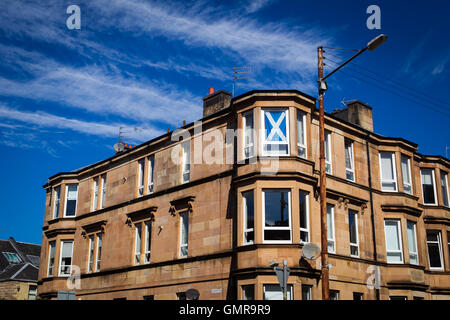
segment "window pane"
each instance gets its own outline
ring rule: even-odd
[[[264,300],[283,300],[283,293],[280,286],[277,284],[271,284],[269,285],[264,285]],[[287,300],[292,300],[292,285],[288,285],[287,290]]]
[[[381,152],[380,155],[381,171],[382,175],[382,180],[394,180],[394,175],[393,158],[393,154],[388,152]]]
[[[357,244],[358,243],[357,238],[357,228],[356,217],[357,213],[355,211],[351,210],[349,210],[349,227],[350,243],[355,244]]]
[[[413,252],[417,252],[416,244],[415,225],[415,224],[409,221],[408,220],[407,224],[408,240],[409,250]]]
[[[276,227],[282,226],[285,227],[289,227],[289,205],[288,192],[284,191],[265,191],[265,226]]]
[[[387,249],[390,250],[400,250],[399,233],[398,225],[397,221],[385,221],[386,242]]]
[[[267,230],[267,228],[264,232],[264,239],[267,240],[280,240],[289,241],[290,239],[290,230]]]
[[[96,256],[97,261],[96,266],[96,270],[99,271],[100,269],[101,256],[102,244],[102,235],[100,234],[98,235],[97,244],[97,258]]]
[[[94,260],[93,262],[94,256],[94,236],[92,235],[90,236],[89,237],[89,260],[88,271],[91,272],[93,271],[93,266]]]
[[[244,300],[254,300],[254,285],[244,285],[243,287],[242,285],[243,299]]]
[[[423,192],[423,199],[424,203],[429,204],[433,204],[437,201],[435,201],[434,191],[433,174],[431,169],[421,169],[422,188]]]
[[[308,285],[302,285],[302,300],[312,300],[312,286]]]
[[[140,263],[141,242],[141,226],[142,225],[138,224],[136,226],[136,234],[135,253],[135,262],[136,264]]]
[[[327,205],[327,238],[330,239],[334,239],[334,233],[333,216],[333,206],[331,205]]]
[[[244,126],[244,155],[246,158],[251,157],[254,155],[253,149],[254,143],[254,134],[253,129],[254,131],[253,118],[253,112],[249,112],[244,115],[245,128]]]
[[[353,168],[353,157],[352,146],[352,142],[348,140],[345,140],[345,158],[346,168],[352,170]]]
[[[254,196],[253,191],[248,191],[250,192],[244,192],[243,194],[244,208],[244,238],[245,236],[244,242],[247,243],[253,243],[254,239],[254,233],[253,231],[249,231],[249,229],[253,230],[254,226]]]
[[[67,188],[67,195],[66,200],[67,198],[66,205],[66,216],[73,216],[75,215],[77,199],[77,185],[68,185]]]
[[[303,228],[307,229],[308,228],[307,213],[307,197],[308,193],[303,191],[300,191],[299,194],[299,200],[300,220],[300,227]]]
[[[433,268],[442,268],[442,252],[441,241],[440,232],[438,231],[428,230],[427,233],[427,242],[429,259],[430,267]]]
[[[407,193],[411,194],[412,193],[411,180],[410,173],[409,158],[406,156],[402,155],[401,159],[402,173],[404,187],[404,191]]]
[[[287,141],[286,126],[286,111],[264,111],[265,137],[265,141],[278,142],[283,142]]]
[[[441,180],[441,187],[443,198],[443,202],[445,206],[449,206],[448,199],[448,193],[447,178],[447,174],[441,173],[440,182]]]

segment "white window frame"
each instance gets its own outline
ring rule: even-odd
[[[60,277],[68,277],[70,276],[72,272],[73,260],[73,255],[74,241],[72,240],[61,240],[60,245],[61,243],[60,247],[59,268],[59,273],[58,273]],[[69,274],[62,274],[62,267],[63,267],[62,263],[62,259],[63,259],[62,255],[64,244],[65,243],[72,243],[71,262],[70,266],[69,267]],[[66,265],[63,266],[66,267]]]
[[[334,213],[335,209],[334,205],[330,204],[327,204],[327,216],[328,214],[328,208],[331,208],[331,221],[332,227],[331,225],[332,235],[333,236],[332,238],[328,238],[328,231],[327,234],[327,244],[328,252],[331,253],[336,253],[336,242],[335,237],[336,239],[335,232],[335,220]],[[329,249],[330,245],[329,244],[330,242],[333,243],[333,250],[331,250]],[[330,230],[330,227],[327,223],[327,231]]]
[[[407,228],[408,244],[409,258],[410,264],[419,265],[419,258],[417,240],[417,229],[416,222],[410,221],[412,220],[407,220]],[[409,226],[411,225],[413,226],[413,230],[414,240],[416,251],[412,251],[410,247],[409,246],[410,239],[409,237],[410,235],[408,231],[408,226]],[[414,255],[416,258],[416,263],[411,262],[411,255]]]
[[[145,235],[144,252],[144,263],[150,263],[151,259],[151,236],[152,222],[149,220],[148,220],[144,222]]]
[[[90,273],[94,272],[94,263],[95,249],[94,244],[95,246],[95,235],[93,234],[89,236],[89,241],[88,246],[89,244],[88,261],[88,273]]]
[[[98,206],[98,202],[99,182],[100,184],[99,176],[95,177],[94,176],[93,195],[93,200],[92,207],[92,211],[96,211]]]
[[[75,217],[76,215],[78,203],[78,184],[72,183],[74,184],[70,183],[72,184],[67,184],[66,187],[65,201],[64,210],[64,218],[68,217],[69,218]],[[75,200],[76,202],[74,215],[72,216],[73,215],[68,216],[67,213],[67,201],[70,200]],[[72,186],[70,185],[75,185],[77,188],[75,199],[68,199],[69,194],[68,193],[69,186]]]
[[[253,201],[255,201],[255,197],[254,190],[250,190],[242,192],[243,206],[243,244],[246,245],[253,244],[255,240],[247,241],[247,236],[245,235],[249,232],[253,232],[253,239],[255,239],[255,234],[254,227],[252,228],[248,228],[247,225],[247,200],[245,196],[245,194],[252,193],[253,195]],[[253,218],[255,218],[255,210],[253,210]],[[255,209],[255,205],[253,202],[253,209]]]
[[[140,265],[142,261],[141,260],[141,256],[142,236],[142,226],[140,222],[135,224],[135,241],[134,260],[134,265]],[[139,246],[138,243],[138,236],[139,238]]]
[[[395,152],[389,151],[379,151],[379,158],[380,174],[380,178],[381,190],[384,192],[398,192],[398,183],[396,165],[395,156]],[[382,167],[381,154],[389,154],[391,155],[392,167],[394,178],[391,180],[383,180],[383,171]],[[395,190],[387,190],[383,188],[383,182],[390,183],[394,183],[395,185]]]
[[[299,215],[300,235],[300,243],[309,243],[310,241],[310,235],[309,208],[309,194],[308,192],[303,190],[299,190],[299,203],[300,201],[300,196],[303,192],[305,194],[306,214],[306,218],[305,216],[306,222],[306,228],[302,228],[301,226],[300,219],[301,212],[300,214],[300,202],[299,205]],[[302,240],[301,233],[303,232],[307,234],[307,240],[306,242]]]
[[[50,241],[49,244],[48,264],[47,272],[47,276],[52,276],[52,278],[55,274],[55,267],[56,249],[56,241]],[[51,267],[50,263],[51,261],[52,243],[54,247],[53,265]],[[51,275],[50,273],[50,269],[52,270]]]
[[[443,204],[443,205],[447,207],[450,207],[450,197],[448,185],[448,173],[441,170],[440,173],[440,181],[441,189],[443,200],[445,199],[447,200],[447,204],[446,206],[444,201]],[[443,176],[445,180],[444,181],[445,185],[446,195],[443,193],[442,186],[442,180]]]
[[[190,161],[191,163],[190,156],[190,140],[188,140],[181,143],[182,151],[182,170],[181,179],[182,183],[186,183],[190,181]]]
[[[101,256],[99,260],[99,250],[101,250],[103,246],[103,238],[101,233],[98,233],[96,236],[97,240],[95,256],[95,271],[97,272],[100,270]]]
[[[144,194],[144,188],[145,164],[145,158],[142,158],[138,160],[138,197],[142,197]]]
[[[261,148],[263,156],[273,156],[277,157],[284,156],[290,156],[290,139],[289,116],[289,108],[261,108],[261,128],[262,126],[261,135]],[[269,142],[265,141],[265,134],[266,130],[265,125],[265,112],[285,112],[286,130],[286,142],[275,142],[277,141]],[[278,149],[278,152],[265,152],[265,145],[287,145],[287,154],[281,154]]]
[[[291,284],[287,284],[287,300],[294,300],[293,291],[293,285]],[[267,284],[263,284],[263,298],[264,300],[266,289],[266,287],[270,286],[272,287],[276,287],[280,288],[281,296],[282,297],[283,297],[283,292],[280,287],[279,284],[265,283]],[[280,299],[283,300],[282,298]]]
[[[59,215],[61,191],[61,186],[56,186],[54,189],[54,193],[53,210],[53,219],[59,218],[58,217]]]
[[[243,149],[242,147],[243,155],[242,153],[243,159],[247,159],[252,157],[255,156],[255,138],[254,125],[255,123],[254,118],[254,114],[253,110],[249,110],[251,111],[244,112],[242,115],[243,123],[243,137],[242,141]],[[250,129],[251,140],[254,142],[247,145],[246,141],[247,133],[247,117],[251,117],[252,119],[252,126]],[[249,150],[248,153],[248,157],[246,154],[247,149]]]
[[[302,158],[307,159],[308,154],[307,153],[307,142],[306,121],[306,114],[304,111],[300,110],[297,109],[297,148],[298,156]],[[301,122],[303,137],[304,143],[303,144],[299,141],[300,133],[299,126],[299,122]],[[301,156],[299,150],[300,152],[300,148],[304,150],[304,156]],[[301,121],[299,119],[301,116]]]
[[[403,188],[405,193],[409,194],[413,194],[412,178],[411,171],[411,164],[410,157],[407,156],[403,154],[401,154],[401,164],[403,164],[403,160],[406,159],[407,163],[406,163],[408,170],[407,174],[409,175],[409,182],[406,182],[405,179],[405,173],[403,170],[403,166],[401,166],[402,172]],[[410,187],[410,192],[406,191],[406,188]]]
[[[325,169],[326,173],[331,175],[333,171],[332,166],[333,168],[332,163],[331,142],[331,132],[326,130],[325,129],[324,136],[325,158]],[[328,155],[328,160],[327,157],[327,153]],[[330,168],[329,169],[329,170],[326,169]]]
[[[351,168],[348,168],[347,165],[347,161],[345,161],[346,169],[346,180],[350,181],[355,182],[355,178],[354,161],[354,154],[353,141],[350,141],[352,140],[346,138],[344,145],[346,150],[347,148],[347,143],[351,144],[350,145],[350,158],[351,156],[350,162]],[[351,173],[352,177],[352,179],[348,179],[347,177],[347,173]],[[345,151],[345,157],[347,153]]]
[[[441,230],[429,229],[430,230],[426,230],[426,234],[427,252],[429,269],[432,270],[444,271],[444,260],[442,244],[442,234]],[[429,246],[427,245],[430,243],[437,243],[438,245],[440,259],[441,267],[431,267],[430,260]],[[428,238],[428,231],[438,232],[437,233],[438,237],[437,241],[429,241]]]
[[[104,174],[102,174],[100,178],[101,182],[101,190],[100,205],[100,209],[103,209],[105,205],[106,195],[106,173]]]
[[[422,196],[423,204],[426,205],[437,205],[438,203],[436,186],[435,173],[435,172],[434,168],[420,168],[421,187],[422,192]],[[432,173],[432,181],[434,196],[434,203],[425,203],[425,199],[423,189],[423,183],[422,174],[422,170],[430,170]]]
[[[152,194],[154,191],[154,163],[155,159],[154,155],[151,155],[147,157],[148,167],[148,175],[147,190],[148,194]]]
[[[384,222],[385,243],[386,253],[386,262],[389,264],[404,264],[404,260],[403,243],[402,237],[401,220],[399,219],[385,219]],[[399,250],[388,250],[388,245],[386,227],[386,222],[388,221],[392,221],[396,223],[397,225],[397,231],[400,248]],[[388,252],[396,253],[400,253],[400,255],[401,261],[396,262],[394,261],[388,261]]]
[[[358,218],[358,212],[354,210],[350,209],[348,211],[349,216],[351,214],[355,215],[354,216],[355,225],[356,235],[356,243],[352,243],[351,240],[349,241],[350,247],[350,255],[353,257],[359,257],[360,255],[359,238],[359,234],[358,225],[359,227]],[[351,250],[352,247],[356,247],[357,251],[358,254],[356,255],[351,254],[352,251]],[[350,237],[350,229],[349,231],[349,239]],[[350,226],[350,220],[349,222],[349,228]]]
[[[180,228],[179,235],[180,233],[180,238],[179,245],[180,243],[179,250],[179,256],[180,258],[184,258],[188,256],[189,252],[189,215],[188,211],[185,211],[180,213]],[[187,239],[186,243],[183,243],[183,226],[185,217],[187,217],[187,235],[186,239]],[[187,248],[187,254],[185,255],[182,254],[182,248],[186,248],[185,247]]]
[[[275,244],[288,243],[292,243],[293,239],[292,238],[292,221],[291,212],[292,208],[291,199],[291,190],[282,188],[279,189],[275,188],[271,188],[267,189],[262,189],[262,228],[263,243],[271,243]],[[288,196],[288,205],[289,227],[265,227],[265,193],[269,191],[287,192]],[[265,240],[265,230],[289,230],[290,240]]]

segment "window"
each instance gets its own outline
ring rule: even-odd
[[[449,207],[449,201],[448,184],[447,173],[445,173],[441,171],[440,182],[441,180],[441,186],[443,201],[444,206]]]
[[[190,178],[190,140],[186,142],[182,143],[182,148],[183,152],[182,159],[182,183],[184,183],[189,182]]]
[[[421,180],[422,184],[423,202],[425,204],[436,205],[437,203],[436,199],[437,199],[436,195],[435,184],[434,170],[433,169],[429,169],[421,168]]]
[[[265,284],[267,285],[263,285],[263,292],[264,300],[283,300],[283,293],[279,284]],[[287,300],[293,300],[293,294],[292,289],[293,291],[293,286],[288,284],[287,287]]]
[[[150,258],[151,240],[151,231],[152,225],[151,221],[146,221],[145,224],[145,244],[144,259],[145,263],[149,263],[150,262]]]
[[[243,148],[244,154],[244,158],[249,158],[254,156],[254,128],[253,115],[253,111],[250,111],[243,114],[243,120],[244,136],[243,134],[244,139]]]
[[[401,234],[401,227],[400,220],[392,220],[388,219],[390,220],[385,220],[385,224],[384,229],[385,227],[386,250],[387,262],[396,264],[403,263],[403,256]]]
[[[9,263],[13,264],[17,264],[22,262],[22,260],[17,253],[3,252],[4,256],[5,256]]]
[[[430,269],[436,269],[443,270],[443,256],[441,238],[441,232],[434,230],[427,230],[427,242],[429,262]]]
[[[407,300],[407,297],[405,296],[390,296],[390,300],[397,300],[402,301]]]
[[[106,188],[106,174],[103,174],[101,177],[101,182],[102,192],[100,205],[100,209],[103,209],[105,206]]]
[[[299,193],[299,206],[300,228],[300,242],[303,243],[308,243],[309,241],[309,214],[308,197],[308,193],[304,191],[300,190]]]
[[[262,109],[262,123],[264,132],[263,139],[263,155],[270,156],[278,156],[289,155],[289,132],[288,109],[275,109],[270,110],[268,109]]]
[[[243,219],[244,219],[243,223],[244,231],[243,229],[244,235],[244,244],[252,244],[254,241],[254,195],[253,191],[248,191],[243,193],[243,202],[244,210],[243,208],[244,215]]]
[[[142,230],[141,223],[139,223],[135,225],[135,264],[140,264],[141,260],[141,242]]]
[[[395,165],[395,152],[380,152],[379,155],[380,160],[381,180],[381,185],[382,191],[395,192],[397,191],[396,166]]]
[[[327,204],[327,230],[328,248],[328,252],[333,253],[335,253],[336,246],[335,245],[334,223],[334,206],[330,204]]]
[[[148,194],[150,194],[154,192],[154,155],[152,155],[148,157]]]
[[[51,241],[49,244],[49,252],[48,271],[48,276],[53,276],[54,272],[55,256],[56,243],[55,241]]]
[[[355,301],[359,301],[363,300],[363,293],[355,292],[353,292],[353,300]]]
[[[243,285],[242,288],[242,300],[253,300],[255,299],[254,292],[254,285]]]
[[[408,239],[409,255],[410,263],[413,264],[417,265],[419,264],[418,255],[417,242],[416,225],[415,223],[411,221],[407,221],[407,231]]]
[[[39,256],[31,255],[27,255],[27,257],[33,265],[38,266],[39,268],[40,262],[40,258]]]
[[[144,159],[140,159],[138,162],[139,171],[138,174],[138,197],[140,197],[144,195],[144,179],[145,165],[145,161]]]
[[[348,214],[349,220],[349,226],[350,248],[350,255],[352,256],[359,257],[359,249],[358,228],[358,223],[357,218],[358,220],[357,212],[353,210],[349,210]]]
[[[312,286],[310,285],[301,285],[302,293],[302,300],[312,300]]]
[[[37,286],[35,285],[31,285],[29,286],[28,295],[28,300],[36,300],[37,292]]]
[[[184,212],[180,214],[180,257],[187,257],[188,253],[188,237],[189,223],[188,212]]]
[[[324,143],[325,149],[325,170],[327,174],[332,174],[332,169],[331,150],[331,134],[329,131],[325,131],[325,139]]]
[[[59,186],[54,189],[54,200],[53,215],[53,219],[54,219],[58,218],[59,214],[60,200],[61,191],[61,187]]]
[[[88,271],[89,273],[94,271],[93,267],[94,261],[94,251],[95,239],[94,235],[90,235],[89,238],[89,252],[88,267]]]
[[[262,196],[262,200],[264,204],[263,209],[263,219],[264,223],[263,228],[263,238],[265,242],[286,243],[290,243],[291,239],[290,196],[290,191],[288,190],[278,189],[280,190],[263,190]]]
[[[98,204],[98,200],[99,182],[99,177],[95,177],[94,180],[93,197],[93,202],[92,207],[93,205],[92,211],[93,211],[97,210]]]
[[[71,275],[72,263],[73,245],[73,241],[62,241],[61,244],[60,264],[59,275],[62,276],[69,276]]]
[[[100,269],[101,260],[102,242],[102,234],[98,234],[97,239],[97,244],[96,261],[96,271],[99,271]]]
[[[353,142],[349,139],[345,139],[345,155],[346,175],[346,179],[350,181],[355,181],[354,164],[353,146]]]
[[[330,290],[329,295],[330,300],[339,300],[339,291],[335,290]]]
[[[77,203],[78,185],[76,184],[70,184],[66,186],[66,200],[65,217],[70,217],[75,216]]]
[[[412,186],[411,175],[410,158],[404,155],[401,155],[401,164],[403,183],[403,188],[405,193],[412,194]]]
[[[297,110],[297,140],[298,152],[298,156],[302,158],[307,158],[306,137],[306,115],[303,111]]]

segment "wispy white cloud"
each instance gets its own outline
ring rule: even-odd
[[[246,1],[246,3],[245,10],[249,13],[253,13],[258,11],[265,7],[266,7],[276,1],[277,0],[249,0],[251,1]]]

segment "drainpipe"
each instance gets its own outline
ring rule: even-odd
[[[368,172],[369,191],[370,199],[371,222],[372,228],[373,253],[373,257],[375,264],[376,268],[378,266],[377,253],[376,241],[375,228],[375,219],[374,215],[373,198],[372,179],[371,170],[370,159],[369,142],[369,138],[370,134],[367,134],[366,139],[366,150],[367,154]],[[375,288],[376,292],[376,300],[380,300],[380,295],[379,288]]]

